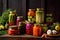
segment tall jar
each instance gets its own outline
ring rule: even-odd
[[[36,23],[44,23],[44,9],[42,8],[37,8],[36,13]]]
[[[20,21],[21,23],[23,20],[23,16],[17,16],[16,24],[18,27]]]
[[[16,21],[17,17],[16,12],[12,11],[10,11],[9,18],[9,26],[16,25]]]
[[[28,20],[29,22],[33,22],[34,24],[35,20],[35,10],[33,9],[29,9],[28,14]]]
[[[26,27],[26,34],[31,35],[33,34],[33,28],[34,24],[29,22],[27,22]]]
[[[41,36],[42,34],[42,29],[40,25],[41,24],[34,24],[33,31],[33,36]]]

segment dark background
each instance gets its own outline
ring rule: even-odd
[[[60,20],[60,4],[59,6],[60,2],[59,0],[0,0],[0,15],[3,13],[1,12],[9,8],[16,9],[17,11],[18,16],[19,15],[23,15],[25,20],[26,18],[27,20],[27,13],[29,8],[34,8],[35,9],[41,7],[45,8],[45,14],[48,13],[52,13],[53,14],[54,22],[58,22],[56,21],[60,22],[59,18]]]

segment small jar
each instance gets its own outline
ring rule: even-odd
[[[10,35],[14,35],[18,34],[18,27],[14,26],[9,26],[8,33]]]
[[[16,22],[17,27],[19,23],[19,22],[23,21],[23,16],[18,16]]]

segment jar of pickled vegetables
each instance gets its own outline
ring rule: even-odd
[[[47,15],[46,13],[46,23],[48,26],[52,25],[53,21],[53,17],[52,13],[48,13]]]
[[[35,10],[33,9],[29,9],[28,14],[28,20],[29,22],[33,22],[34,24],[35,20]]]
[[[16,24],[18,27],[20,21],[21,23],[23,20],[23,16],[17,16]]]
[[[42,34],[42,29],[40,25],[41,24],[34,24],[33,31],[33,36],[41,36]]]
[[[48,29],[48,28],[47,24],[42,24],[41,27],[42,25],[43,33],[46,33]]]
[[[26,25],[26,34],[31,35],[33,34],[33,28],[34,24],[33,23],[29,23],[29,21]]]
[[[9,26],[8,33],[10,35],[14,35],[18,34],[18,27],[14,26]]]
[[[26,32],[26,27],[24,23],[23,22],[19,22],[18,27],[19,34],[25,34]]]
[[[9,26],[16,25],[16,19],[17,17],[16,12],[12,11],[10,11],[9,18]]]
[[[42,8],[37,8],[36,13],[36,23],[44,23],[44,9]]]

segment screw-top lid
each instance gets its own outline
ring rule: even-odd
[[[11,27],[18,27],[15,25],[11,25],[13,26],[8,26]]]
[[[22,26],[22,22],[19,22],[19,26]]]
[[[52,13],[48,13],[50,14],[46,14],[46,16],[52,16]]]
[[[29,9],[29,11],[34,11],[36,9]]]
[[[47,27],[47,24],[44,24],[45,27]]]
[[[21,16],[17,16],[18,20],[20,17]]]
[[[23,16],[17,16],[18,20],[20,18],[23,18]]]
[[[23,18],[23,16],[20,16],[20,18]]]
[[[37,8],[37,11],[43,11],[45,9],[43,8]]]
[[[40,26],[40,24],[34,24],[34,26]]]
[[[37,26],[37,24],[34,24],[34,26]]]
[[[40,11],[40,8],[37,8],[37,11]]]
[[[13,13],[13,11],[10,11],[10,13]]]

